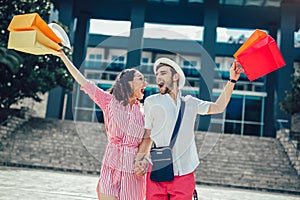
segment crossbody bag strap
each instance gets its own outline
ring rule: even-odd
[[[174,130],[173,129],[173,133],[172,135],[169,147],[172,148],[173,148],[174,145],[176,141],[178,134],[178,132],[181,122],[184,112],[185,108],[185,103],[181,98],[181,103],[178,116],[177,119]]]

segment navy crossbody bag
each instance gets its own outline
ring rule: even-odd
[[[173,133],[171,139],[169,146],[160,147],[156,147],[156,145],[152,148],[150,152],[151,158],[152,164],[153,162],[152,169],[150,175],[150,179],[153,181],[160,182],[171,181],[174,179],[173,162],[172,153],[172,149],[175,143],[182,118],[184,112],[185,106],[185,102],[181,100],[181,104],[179,112]]]

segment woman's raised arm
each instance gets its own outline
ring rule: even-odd
[[[84,76],[74,65],[65,54],[62,50],[59,50],[59,54],[55,56],[57,56],[60,57],[66,66],[68,70],[76,81],[82,86],[86,84],[87,83],[87,79]]]

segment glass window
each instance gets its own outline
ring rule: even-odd
[[[220,133],[224,131],[222,128],[223,128],[223,125],[225,121],[224,118],[224,113],[219,113],[221,114],[217,114],[211,115],[211,124],[209,128],[209,131]]]
[[[244,125],[244,133],[242,134],[247,135],[256,136],[260,136],[260,133],[261,125],[245,124]]]
[[[126,59],[125,58],[124,56],[120,56],[118,57],[119,61],[123,61],[122,62]]]
[[[123,63],[125,61],[125,57],[123,56],[112,55],[111,58],[113,61],[114,62],[119,62]]]
[[[153,94],[155,94],[159,91],[156,91],[159,89],[155,88],[150,88],[146,87],[145,92],[144,98],[147,98],[145,97],[149,96]]]
[[[148,2],[152,3],[153,2],[161,2],[161,0],[148,0]]]
[[[97,86],[105,91],[109,89],[111,86],[112,85],[104,84],[97,84]],[[100,109],[100,108],[99,107],[99,109]]]
[[[92,66],[92,62],[86,60],[85,62],[84,60],[84,66],[88,68]]]
[[[195,67],[196,65],[197,67],[197,61],[190,61],[191,66]]]
[[[190,62],[185,60],[183,62],[183,67],[189,67],[190,66]]]
[[[225,129],[224,131],[225,133],[238,134],[240,135],[241,133],[241,124],[238,122],[226,122],[225,125]]]
[[[248,97],[250,96],[246,97],[245,106],[245,121],[251,121],[260,122],[261,120],[261,115],[262,103],[262,99],[258,97],[255,100],[255,97]]]
[[[142,60],[142,64],[147,64],[149,62],[149,58],[147,58],[143,57]]]
[[[82,121],[92,121],[92,113],[94,112],[90,111],[82,110],[78,110],[77,113],[77,118],[75,119]]]
[[[102,111],[98,105],[96,104],[94,104],[95,108],[95,114],[98,122],[103,123],[104,121],[104,116]]]
[[[294,33],[294,47],[296,48],[300,48],[300,28],[298,31]]]
[[[89,57],[90,60],[94,60],[95,58],[95,54],[90,54]]]
[[[92,108],[93,106],[93,101],[85,94],[80,94],[79,96],[79,100],[78,105],[79,107]]]
[[[219,113],[221,114],[213,114],[212,117],[214,119],[223,119],[223,113]]]
[[[188,60],[184,60],[183,63],[183,67],[193,67],[197,66],[197,61],[193,60],[189,61]]]
[[[101,54],[97,54],[96,56],[96,60],[101,60],[102,59],[102,55]]]
[[[226,119],[229,120],[242,120],[242,109],[243,99],[239,97],[233,95],[227,107],[226,112]]]
[[[87,79],[100,79],[101,75],[102,74],[96,73],[89,73],[86,75]]]
[[[112,55],[111,58],[113,61],[118,60],[118,56],[114,55]]]
[[[189,3],[203,3],[205,1],[203,0],[188,0]]]
[[[95,68],[93,67],[100,68],[101,68],[102,64],[101,62],[102,56],[101,54],[89,54],[88,57],[87,61],[85,61],[85,66],[89,68]]]
[[[125,58],[124,56],[120,56],[112,55],[111,58],[113,62],[108,65],[107,69],[113,71],[120,71],[124,69],[125,67],[125,61],[124,63]]]
[[[222,131],[222,124],[216,123],[211,123],[209,129],[209,131],[217,133],[221,133]]]
[[[230,43],[232,43],[241,44],[245,42],[255,30],[256,29],[248,29],[234,28],[230,28],[218,27],[217,30],[217,42]]]
[[[171,3],[178,4],[179,2],[179,0],[162,0],[166,3]]]

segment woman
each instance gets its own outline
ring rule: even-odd
[[[81,89],[102,109],[104,116],[104,120],[108,141],[102,164],[100,176],[97,188],[98,198],[102,200],[143,200],[145,197],[145,177],[139,177],[133,172],[134,159],[144,134],[144,116],[142,107],[139,101],[144,97],[144,89],[147,85],[143,75],[137,69],[125,69],[118,75],[112,87],[106,92],[99,88],[94,84],[88,81],[72,63],[62,51],[59,51],[59,56],[65,64],[67,68],[77,82],[81,85]]]

